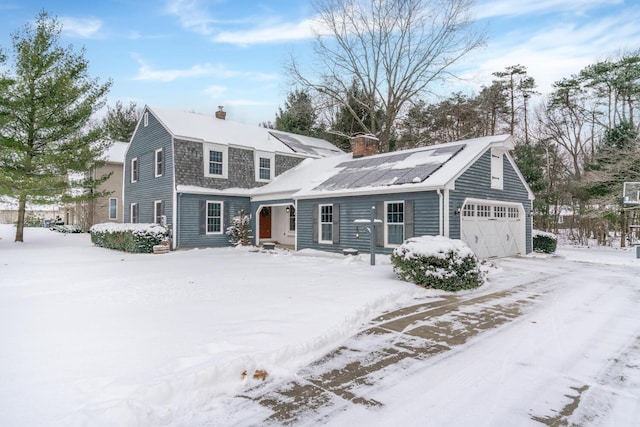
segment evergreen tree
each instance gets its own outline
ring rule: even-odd
[[[318,116],[311,97],[308,92],[296,89],[288,94],[286,101],[284,110],[279,107],[279,112],[276,116],[275,125],[275,129],[302,135],[312,136],[317,133],[316,124]]]
[[[134,132],[141,115],[141,111],[137,107],[136,103],[131,101],[128,107],[124,107],[121,101],[117,100],[114,107],[107,106],[107,115],[103,118],[102,123],[106,137],[112,141],[129,142]]]
[[[104,98],[112,83],[101,84],[88,76],[88,63],[84,57],[84,49],[75,54],[71,46],[64,48],[59,43],[62,25],[43,11],[37,17],[35,23],[30,23],[12,36],[14,65],[2,75],[0,90],[0,191],[18,199],[18,217],[15,241],[22,241],[26,203],[50,203],[56,201],[71,188],[67,177],[72,172],[84,172],[96,164],[96,160],[103,152],[104,146],[99,143],[102,133],[100,129],[87,127],[91,116],[104,105]]]

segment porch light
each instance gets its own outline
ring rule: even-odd
[[[461,205],[459,205],[455,208],[454,213],[455,215],[459,215],[461,212]]]
[[[285,209],[286,213],[289,213],[290,211],[290,206],[287,206]]]

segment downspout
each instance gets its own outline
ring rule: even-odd
[[[443,195],[440,189],[437,189],[436,191],[439,197],[439,234],[440,236],[444,236],[443,232],[444,228],[444,217],[443,213],[444,209],[443,202]]]
[[[449,205],[450,207],[449,193],[449,189],[444,188],[444,193],[443,214],[444,222],[443,220],[444,226],[444,237],[450,237],[450,212]]]
[[[178,248],[177,241],[178,243],[179,223],[179,216],[181,201],[182,193],[177,193],[177,201],[174,206],[176,211],[173,217],[173,232],[172,245],[174,250]]]

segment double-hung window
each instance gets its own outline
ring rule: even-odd
[[[138,207],[137,203],[131,203],[130,206],[130,222],[133,223],[138,223]]]
[[[228,147],[220,145],[208,143],[204,143],[204,175],[207,177],[227,179],[228,150]]]
[[[267,158],[260,158],[259,161],[259,176],[260,180],[269,180],[271,175],[271,159]]]
[[[159,177],[163,175],[164,169],[164,156],[163,149],[157,149],[155,152],[155,172],[154,176]]]
[[[320,219],[319,224],[320,230],[320,243],[333,243],[333,205],[319,205],[320,213]]]
[[[139,164],[137,156],[136,158],[131,159],[131,174],[130,179],[131,177],[131,182],[134,183],[138,181],[139,175]]]
[[[401,245],[404,241],[404,202],[386,202],[386,240],[385,245]]]
[[[109,198],[109,219],[112,220],[116,220],[117,218],[117,198]]]
[[[254,155],[255,155],[255,166],[256,174],[255,178],[257,182],[267,182],[273,179],[274,175],[275,154],[273,153],[256,151]]]
[[[159,224],[162,222],[162,218],[164,214],[164,204],[162,200],[157,200],[155,201],[154,202],[154,223]]]
[[[222,234],[222,202],[207,201],[206,206],[206,234]]]

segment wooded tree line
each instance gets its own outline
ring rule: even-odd
[[[484,86],[474,95],[457,92],[430,102],[423,98],[412,99],[405,111],[396,118],[389,134],[389,149],[404,149],[463,139],[506,133],[512,134],[516,143],[514,155],[519,167],[536,196],[534,226],[540,229],[557,232],[559,228],[569,228],[573,239],[583,242],[590,238],[597,238],[600,244],[609,244],[609,232],[614,231],[624,244],[629,223],[638,222],[637,211],[622,211],[622,186],[624,181],[640,181],[640,119],[640,50],[587,66],[576,74],[556,82],[550,94],[537,93],[535,78],[529,75],[526,67],[518,64],[493,73],[491,84]],[[360,111],[361,121],[354,120],[345,105],[327,109],[322,95],[306,89],[297,89],[289,93],[273,124],[278,129],[327,138],[348,152],[348,140],[345,136],[368,131],[366,124],[372,121],[368,111]],[[366,95],[354,80],[344,97],[351,99],[351,110],[361,104]],[[384,110],[381,106],[375,113],[383,121]]]

